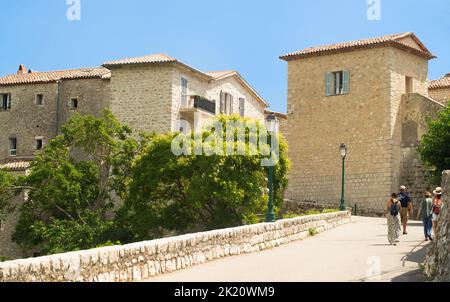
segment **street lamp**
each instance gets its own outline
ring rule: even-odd
[[[268,181],[269,189],[269,200],[267,212],[266,217],[266,222],[276,222],[276,215],[274,211],[273,192],[273,188],[274,168],[272,162],[269,167],[269,177]],[[271,113],[266,119],[267,125],[267,129],[269,133],[268,137],[270,150],[270,158],[272,158],[272,135],[276,136],[279,130],[279,122],[275,114]]]
[[[342,158],[342,191],[340,205],[340,209],[341,211],[345,211],[346,210],[345,203],[345,160],[347,156],[347,147],[343,142],[340,147],[340,154]]]

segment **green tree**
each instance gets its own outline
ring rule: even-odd
[[[450,168],[450,104],[445,109],[438,114],[438,118],[434,120],[429,118],[427,122],[429,128],[426,134],[422,137],[420,146],[418,150],[422,160],[431,171],[433,171],[433,180],[436,184],[440,183],[441,172]]]
[[[8,172],[0,170],[0,216],[5,215],[15,206],[13,202],[14,198],[19,194],[21,190],[20,185],[20,177],[14,175]]]
[[[29,175],[22,181],[22,188],[27,190],[29,196],[21,209],[21,214],[13,238],[25,251],[38,248],[45,254],[49,254],[91,248],[111,240],[113,229],[113,223],[109,217],[113,212],[114,202],[124,195],[134,159],[148,137],[133,138],[131,128],[122,124],[106,109],[100,117],[74,115],[62,129],[62,134],[50,141],[43,151],[32,163]]]
[[[179,138],[179,134],[160,135],[155,137],[142,157],[136,164],[133,172],[128,195],[122,208],[117,215],[118,223],[124,232],[121,241],[149,240],[169,234],[206,230],[259,222],[264,215],[267,207],[268,197],[266,190],[267,186],[267,169],[261,165],[261,160],[266,157],[259,151],[254,155],[248,152],[252,146],[249,142],[250,138],[257,139],[258,133],[250,132],[248,127],[245,132],[246,144],[232,143],[231,148],[236,151],[241,148],[246,151],[244,156],[235,154],[231,156],[221,155],[185,155],[177,156],[171,150],[174,139]],[[280,157],[275,169],[275,204],[278,209],[282,205],[284,189],[287,185],[287,173],[289,165],[287,157],[287,145],[280,135]],[[202,142],[213,141],[210,148],[216,148],[224,137],[215,135],[214,128],[201,134]],[[222,128],[227,132],[227,122],[245,122],[250,120],[233,117],[220,117]],[[195,138],[194,133],[186,138]],[[194,142],[190,147],[195,149]],[[226,144],[221,148],[224,152]],[[237,137],[238,131],[233,133]]]

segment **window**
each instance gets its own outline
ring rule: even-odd
[[[43,148],[43,138],[39,137],[36,137],[35,142],[36,142],[35,146],[36,150],[42,150]]]
[[[10,156],[16,156],[17,154],[17,138],[13,137],[11,138],[10,139]]]
[[[36,97],[36,105],[43,105],[43,98],[44,100],[43,94],[37,94]]]
[[[243,98],[239,98],[239,113],[241,117],[244,117],[245,115],[245,99]]]
[[[326,94],[327,96],[336,95],[348,94],[350,92],[350,88],[349,84],[350,76],[349,71],[345,71],[330,72],[326,74]]]
[[[2,107],[2,109],[6,111],[11,109],[11,95],[9,94],[0,94],[0,99]]]
[[[188,80],[184,78],[181,78],[181,106],[184,108],[186,108],[188,104],[187,105],[188,95]]]
[[[74,98],[71,99],[70,107],[73,111],[74,110],[78,108],[78,99]]]
[[[220,113],[223,114],[232,114],[233,112],[233,105],[232,107],[233,101],[233,97],[231,94],[223,92],[221,92],[220,97]]]
[[[405,79],[405,93],[408,94],[413,93],[413,78],[411,77],[406,76]]]

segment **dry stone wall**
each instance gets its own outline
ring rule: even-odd
[[[438,223],[438,234],[428,250],[427,256],[424,267],[425,274],[433,281],[442,282],[450,282],[450,211],[449,207],[450,201],[450,170],[443,172],[443,182],[442,186],[445,193],[443,198],[444,202],[443,212]]]
[[[180,236],[121,246],[116,246],[29,259],[0,263],[0,281],[5,282],[89,282],[93,281],[124,282],[145,280],[157,275],[171,272],[224,257],[255,252],[276,247],[296,240],[300,240],[309,236],[312,229],[319,233],[350,222],[350,212],[338,212],[326,214],[308,216],[278,221],[274,223],[266,223]]]

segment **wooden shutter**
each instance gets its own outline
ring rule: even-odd
[[[224,98],[225,94],[224,93],[222,90],[220,93],[220,114],[223,114],[224,112],[224,107],[225,109],[224,102],[225,101]]]
[[[350,78],[350,74],[348,70],[344,70],[343,73],[343,93],[346,94],[350,93],[350,82],[349,84]]]
[[[233,114],[233,96],[231,95],[229,95],[229,99],[228,110],[228,114],[231,114],[229,115]]]
[[[326,73],[325,82],[325,84],[326,96],[330,96],[331,94],[332,78],[332,74],[333,73],[330,72]]]

